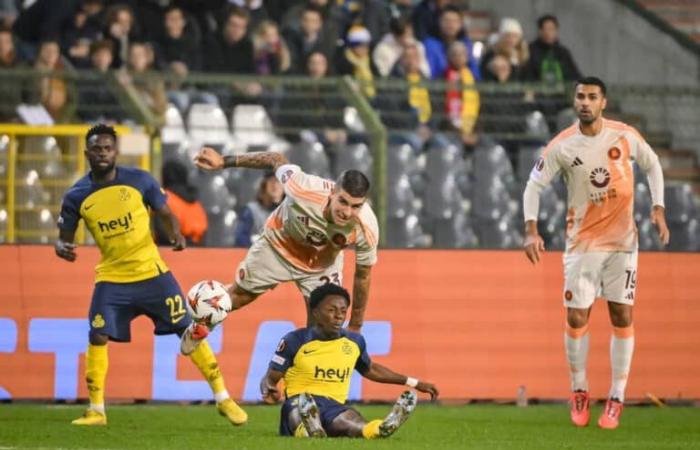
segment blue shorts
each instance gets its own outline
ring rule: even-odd
[[[154,333],[158,335],[180,333],[192,322],[186,311],[184,303],[185,299],[177,282],[171,272],[167,272],[152,278],[138,282],[128,283],[98,282],[95,286],[89,314],[90,332],[107,335],[112,341],[125,342],[130,342],[130,327],[131,321],[140,315],[145,314],[152,320],[155,326]]]
[[[335,418],[351,408],[334,400],[326,397],[313,395],[313,398],[319,409],[322,426],[327,431]],[[291,413],[297,405],[298,396],[294,396],[287,399],[282,406],[280,419],[279,434],[282,436],[294,436],[294,430],[289,427],[289,417]]]

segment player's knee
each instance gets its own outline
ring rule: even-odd
[[[632,325],[632,313],[631,309],[625,308],[619,309],[610,309],[610,319],[613,326],[620,328],[628,327]]]
[[[108,336],[104,334],[94,332],[90,332],[89,335],[89,340],[90,344],[95,345],[106,345],[108,342]]]
[[[584,326],[588,323],[588,309],[569,308],[567,311],[567,321],[568,325],[572,328],[580,328]]]

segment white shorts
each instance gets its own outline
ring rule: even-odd
[[[245,258],[238,267],[235,277],[236,284],[245,291],[259,295],[275,287],[281,283],[292,281],[298,286],[304,297],[308,298],[311,292],[316,288],[326,283],[331,282],[342,286],[343,266],[343,252],[340,252],[333,264],[321,272],[312,273],[301,271],[281,257],[264,237],[260,237],[252,245]]]
[[[564,254],[564,285],[563,302],[565,307],[586,309],[590,307],[596,298],[601,298],[611,302],[629,305],[633,305],[635,295],[638,253],[636,250],[632,252],[592,252],[586,253]]]

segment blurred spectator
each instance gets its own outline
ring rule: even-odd
[[[516,19],[510,18],[505,18],[501,20],[498,33],[494,38],[494,42],[482,58],[480,67],[482,74],[496,53],[498,53],[507,57],[514,73],[511,75],[513,79],[517,79],[521,78],[520,74],[524,71],[529,59],[529,51],[527,42],[523,38],[523,33],[521,25]]]
[[[64,122],[69,120],[72,113],[72,107],[69,88],[68,84],[63,75],[64,69],[58,41],[54,40],[47,40],[40,44],[34,64],[34,69],[38,72],[38,76],[32,77],[27,91],[28,103],[41,103],[47,111],[56,122]]]
[[[334,46],[340,35],[340,13],[337,7],[335,7],[334,2],[329,0],[307,0],[303,3],[297,4],[289,9],[284,15],[281,22],[281,26],[282,30],[287,31],[292,30],[296,32],[301,32],[301,25],[302,13],[306,7],[312,7],[320,11],[323,19],[325,38]]]
[[[370,99],[374,98],[376,92],[373,81],[374,75],[377,71],[370,57],[369,50],[371,39],[369,31],[361,25],[356,25],[349,29],[346,38],[346,46],[340,50],[337,56],[336,68],[339,75],[351,75],[358,83],[362,92]]]
[[[191,71],[197,71],[201,69],[202,65],[199,30],[194,22],[190,22],[181,8],[176,6],[171,6],[166,11],[163,18],[163,33],[157,41],[158,47],[158,55],[164,66],[178,76],[185,77]]]
[[[159,122],[164,121],[164,116],[167,106],[167,98],[164,84],[160,76],[152,71],[155,57],[153,49],[149,44],[141,42],[132,42],[129,49],[127,71],[119,73],[119,80],[125,87],[135,89],[140,99],[148,106]]]
[[[286,72],[290,67],[291,63],[289,50],[286,44],[280,35],[278,27],[274,22],[267,20],[262,20],[254,31],[253,38],[254,58],[256,73],[260,75],[276,75]]]
[[[113,43],[109,39],[93,42],[90,48],[90,54],[91,68],[94,72],[93,76],[85,76],[77,86],[78,97],[77,114],[80,119],[91,123],[120,121],[125,115],[119,107],[119,102],[107,85],[109,81],[108,77],[113,58]]]
[[[448,84],[445,104],[447,117],[454,128],[461,131],[463,140],[468,141],[472,140],[480,106],[479,93],[474,89],[475,79],[468,66],[469,55],[467,47],[463,42],[457,41],[451,44],[448,51],[448,67],[445,73],[445,79]]]
[[[31,61],[36,59],[38,45],[42,42],[50,40],[56,40],[60,38],[61,28],[65,20],[70,18],[79,5],[80,0],[37,0],[28,7],[20,11],[19,15],[13,24],[13,33],[18,40],[16,49],[21,60]]]
[[[127,4],[115,4],[108,8],[106,12],[106,22],[105,37],[113,42],[114,53],[113,68],[122,68],[127,62],[129,55],[130,44],[132,40],[138,40],[139,34],[132,9]]]
[[[284,16],[287,11],[299,4],[303,5],[306,2],[303,0],[264,0],[264,7],[267,13],[269,18],[279,24],[281,24]]]
[[[8,78],[0,80],[0,110],[0,121],[14,121],[16,117],[15,107],[22,102],[22,90],[21,81],[16,77],[12,76]],[[0,69],[10,69],[19,67],[20,64],[16,55],[14,42],[10,27],[0,27]]]
[[[182,234],[187,240],[188,245],[200,245],[208,227],[208,221],[206,213],[198,198],[198,189],[188,182],[188,172],[186,167],[177,161],[167,161],[163,164],[162,173],[163,188],[167,195],[167,205],[178,220]],[[170,244],[168,235],[165,231],[161,222],[157,220],[155,225],[157,244],[166,245]]]
[[[455,42],[462,42],[466,47],[469,55],[468,62],[471,73],[476,81],[480,80],[479,66],[476,60],[472,56],[472,44],[467,35],[460,10],[453,6],[447,5],[440,11],[439,22],[440,37],[428,37],[423,42],[425,46],[427,59],[430,66],[431,75],[433,79],[440,79],[444,77],[448,65],[447,58],[447,50],[450,45]]]
[[[245,74],[255,73],[253,45],[251,40],[247,36],[249,20],[249,16],[246,10],[239,8],[232,8],[228,13],[221,31],[209,36],[205,45],[205,54],[204,67],[206,71]]]
[[[274,173],[266,173],[261,180],[255,200],[248,203],[243,210],[237,223],[235,233],[235,247],[250,247],[253,241],[258,238],[270,213],[281,203],[284,197],[284,192],[281,184],[277,179]]]
[[[383,77],[389,76],[394,66],[400,58],[405,48],[409,46],[413,46],[417,48],[420,64],[420,69],[424,77],[430,78],[430,67],[427,61],[423,44],[415,39],[410,21],[406,18],[393,18],[390,23],[390,28],[391,32],[386,34],[377,45],[374,49],[372,57],[375,65],[379,74]]]
[[[414,8],[412,16],[415,37],[420,40],[424,40],[429,37],[440,38],[440,16],[443,9],[447,6],[452,4],[454,0],[423,0]]]
[[[368,30],[371,38],[370,46],[374,47],[380,38],[389,31],[389,17],[386,10],[385,2],[381,0],[336,0],[339,28],[342,34],[347,34],[351,28],[357,25],[362,25]]]
[[[227,0],[229,3],[248,12],[249,19],[249,29],[256,29],[260,23],[270,19],[264,6],[264,0]]]
[[[489,82],[506,83],[510,81],[514,81],[514,69],[509,59],[505,54],[495,52],[482,72],[482,80]]]
[[[18,9],[16,4],[16,0],[0,0],[0,28],[5,27],[11,27],[17,17],[18,13]]]
[[[90,65],[90,45],[99,38],[102,30],[101,15],[103,8],[103,0],[82,0],[81,4],[70,19],[63,26],[61,41],[62,50],[74,67],[79,68],[88,68]]]
[[[546,15],[538,18],[538,38],[530,44],[531,57],[524,76],[527,81],[531,81],[551,83],[580,79],[580,72],[569,50],[559,43],[559,24],[557,18],[552,15]]]
[[[411,16],[414,8],[414,4],[413,0],[389,0],[387,6],[388,16],[390,19],[407,18],[411,21]]]
[[[291,61],[294,73],[304,73],[307,59],[309,55],[315,52],[325,53],[326,57],[330,57],[335,49],[335,38],[330,38],[323,20],[323,16],[321,11],[318,7],[311,5],[305,5],[301,13],[300,30],[288,29],[283,32],[290,51]]]

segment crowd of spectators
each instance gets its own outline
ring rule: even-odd
[[[575,79],[580,74],[570,53],[559,41],[559,22],[549,14],[538,19],[538,37],[528,44],[518,19],[502,18],[495,31],[478,49],[469,37],[465,19],[468,3],[462,0],[174,0],[4,0],[0,2],[0,68],[32,67],[44,75],[20,88],[0,87],[18,100],[41,103],[55,120],[62,121],[73,114],[86,121],[105,120],[99,113],[101,105],[114,104],[114,97],[108,89],[98,89],[99,78],[71,89],[66,80],[55,74],[75,69],[89,69],[137,93],[156,117],[163,117],[168,101],[185,111],[192,102],[226,102],[227,95],[259,96],[262,89],[259,83],[236,84],[236,94],[199,92],[172,79],[184,80],[191,72],[255,75],[293,75],[320,78],[335,75],[351,75],[358,83],[358,88],[381,111],[377,79],[404,79],[409,85],[402,105],[415,110],[416,124],[426,128],[437,125],[461,131],[467,142],[474,133],[480,109],[480,97],[473,87],[480,82],[506,83],[516,81],[555,83]],[[439,101],[419,86],[423,80],[444,80],[448,84]],[[90,112],[70,106],[90,97],[92,106]],[[439,125],[432,116],[438,109],[444,118]],[[166,83],[151,73],[170,74]]]

